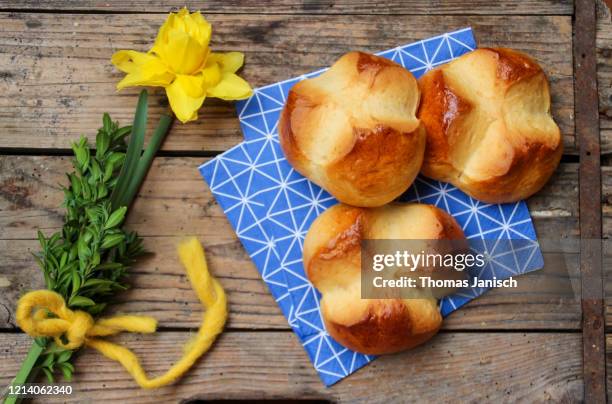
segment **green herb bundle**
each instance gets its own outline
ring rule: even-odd
[[[119,178],[119,174],[125,160],[125,137],[131,133],[131,127],[119,127],[106,113],[96,138],[96,152],[92,154],[85,136],[71,146],[75,156],[73,163],[75,172],[68,174],[69,186],[64,189],[65,222],[62,230],[47,238],[39,230],[38,237],[41,247],[41,253],[35,256],[44,276],[47,289],[55,291],[65,297],[68,306],[86,311],[93,315],[100,313],[105,307],[107,297],[120,290],[127,289],[123,279],[127,269],[143,251],[142,241],[136,233],[126,231],[120,228],[128,208],[124,206],[113,209],[110,198]],[[60,370],[68,381],[74,368],[70,362],[71,351],[66,351],[43,339],[37,342],[45,347],[39,367],[52,383],[54,371]]]
[[[144,89],[140,95],[133,126],[119,127],[118,122],[113,122],[108,114],[103,115],[103,125],[97,132],[95,153],[91,150],[85,137],[72,145],[74,171],[67,174],[69,184],[64,190],[65,221],[61,230],[48,237],[38,232],[41,251],[34,256],[42,270],[47,289],[60,293],[70,308],[86,311],[93,315],[99,314],[111,300],[115,293],[126,289],[125,276],[128,269],[144,251],[141,238],[134,232],[128,232],[121,227],[127,211],[148,171],[152,161],[172,123],[172,117],[163,115],[144,153],[143,148],[147,117],[147,93]],[[59,347],[50,338],[36,338],[19,372],[13,381],[13,385],[18,385],[31,381],[39,369],[45,374],[49,382],[53,382],[55,372],[61,372],[66,380],[71,380],[74,367],[71,361],[73,352]],[[4,403],[12,403],[17,400],[10,396]],[[129,135],[129,144],[126,151],[126,139]]]

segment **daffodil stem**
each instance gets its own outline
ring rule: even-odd
[[[160,119],[150,141],[140,159],[133,173],[132,177],[125,193],[121,201],[121,206],[130,206],[138,191],[151,165],[153,160],[165,138],[173,122],[173,116],[171,115],[163,114]]]
[[[153,159],[159,149],[173,122],[173,115],[163,113],[144,153],[142,151],[147,123],[148,109],[147,98],[148,100],[148,94],[146,90],[142,90],[138,102],[134,118],[134,122],[129,144],[126,153],[125,162],[120,173],[118,182],[111,197],[111,201],[113,209],[125,206],[130,207],[149,169]]]
[[[125,204],[126,194],[129,190],[129,186],[133,178],[133,171],[137,168],[144,142],[147,121],[148,105],[148,94],[146,89],[141,91],[138,101],[128,147],[126,153],[125,161],[118,177],[118,181],[111,195],[111,202],[113,210],[123,206],[130,206]]]
[[[17,374],[10,384],[17,390],[16,386],[20,386],[32,380],[35,375],[34,368],[40,356],[45,349],[45,347],[40,345],[37,341],[32,341],[32,345]],[[20,400],[17,395],[10,395],[4,400],[4,404],[14,404],[19,402]],[[11,391],[9,390],[7,394]]]

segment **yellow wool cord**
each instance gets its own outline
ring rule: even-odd
[[[62,296],[55,292],[47,290],[31,291],[19,299],[16,316],[17,323],[24,332],[33,337],[53,337],[56,344],[64,348],[73,350],[85,345],[96,349],[105,356],[122,364],[140,386],[147,389],[160,387],[173,382],[184,374],[194,364],[197,359],[207,351],[223,329],[227,318],[227,302],[225,293],[219,282],[209,274],[202,246],[196,238],[189,238],[179,244],[178,251],[180,259],[186,269],[189,280],[199,299],[206,308],[201,325],[196,336],[185,347],[184,355],[165,374],[152,379],[148,378],[137,357],[132,351],[120,345],[96,338],[113,335],[123,332],[153,333],[156,329],[157,321],[149,316],[120,315],[94,321],[90,314],[79,310],[74,311],[68,308]],[[48,318],[48,312],[52,313],[58,318]]]

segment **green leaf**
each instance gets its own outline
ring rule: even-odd
[[[60,261],[60,268],[62,268],[66,265],[68,258],[68,252],[64,251],[61,256]]]
[[[112,285],[116,283],[117,282],[110,280],[106,279],[92,278],[94,279],[89,279],[81,286],[84,288],[100,285],[112,286]]]
[[[114,132],[113,137],[113,141],[117,142],[121,140],[131,133],[132,129],[132,126],[127,126],[125,127],[119,128],[118,130]]]
[[[104,113],[103,116],[103,130],[106,132],[110,132],[112,131],[113,123],[111,118],[109,114],[108,113]]]
[[[94,315],[98,314],[104,310],[104,308],[108,305],[105,303],[101,303],[93,306],[88,307],[87,310],[90,314]]]
[[[69,302],[69,306],[74,307],[85,307],[92,306],[96,304],[93,300],[87,297],[83,296],[74,296],[70,298]]]
[[[44,348],[47,344],[48,343],[48,339],[45,337],[36,337],[35,339],[34,337],[34,342],[40,347]]]
[[[100,199],[101,199],[107,196],[108,194],[108,188],[103,184],[105,183],[99,183],[97,189],[97,198]]]
[[[107,151],[110,144],[111,139],[108,131],[99,131],[96,137],[96,158],[101,159]]]
[[[119,152],[113,152],[109,157],[107,161],[107,164],[112,164],[113,166],[121,164],[124,160],[126,156],[125,153]]]
[[[57,364],[58,363],[63,363],[69,360],[72,355],[72,351],[70,350],[65,350],[60,352],[56,359]]]
[[[90,185],[95,185],[102,176],[102,173],[101,168],[98,162],[94,159],[93,159],[90,164],[91,170],[91,175],[88,181]]]
[[[60,234],[56,232],[57,233],[51,234],[53,235],[49,238],[48,243],[49,244],[53,246],[54,245],[58,242],[60,238]]]
[[[125,236],[122,234],[111,234],[106,236],[105,236],[101,246],[102,249],[109,249],[119,244],[124,240]]]
[[[45,271],[45,266],[43,262],[39,256],[33,253],[30,254],[34,257],[34,258],[39,267],[44,271]]]
[[[83,180],[80,181],[82,195],[85,200],[90,200],[91,198],[91,190],[89,185],[87,181]]]
[[[51,367],[54,361],[54,356],[51,354],[49,354],[45,356],[43,361],[40,366],[45,367]]]
[[[47,262],[51,268],[55,270],[56,269],[59,267],[59,263],[55,257],[51,254],[46,254]]]
[[[65,349],[60,347],[53,342],[49,342],[51,343],[48,343],[46,348],[44,352],[46,354],[58,354],[65,351]]]
[[[100,253],[96,251],[96,252],[93,253],[91,260],[91,265],[95,267],[95,266],[99,265],[101,258]]]
[[[73,261],[77,258],[78,254],[78,247],[77,243],[76,243],[72,245],[69,254],[69,261]]]
[[[58,366],[65,380],[68,382],[72,381],[72,371],[66,366],[64,365],[67,365],[63,363]]]
[[[86,172],[89,164],[90,155],[89,150],[87,146],[87,139],[83,136],[78,143],[73,143],[72,147],[76,158],[77,166],[82,172]]]
[[[114,164],[108,161],[107,161],[105,165],[104,170],[103,182],[108,182],[112,177],[112,175],[114,171]]]
[[[76,175],[72,174],[69,174],[68,176],[70,180],[71,184],[71,188],[73,193],[75,196],[79,196],[81,193],[81,183],[79,179]]]
[[[37,235],[39,242],[43,250],[46,249],[47,245],[47,241],[43,233],[39,230],[38,229]]]
[[[123,264],[115,262],[111,262],[113,263],[105,263],[101,264],[96,267],[96,270],[112,270],[119,269],[123,267]]]
[[[85,237],[80,237],[78,241],[78,255],[81,260],[85,260],[91,255],[91,251],[85,239]]]
[[[42,370],[46,377],[49,384],[53,384],[54,382],[54,378],[52,373],[49,369],[45,368],[40,369]]]
[[[77,295],[79,290],[81,286],[81,277],[78,271],[74,270],[73,272],[72,270],[72,295],[75,296]]]
[[[123,220],[127,211],[127,207],[123,206],[113,212],[105,223],[104,228],[106,230],[113,228],[119,225]]]
[[[101,212],[97,209],[93,208],[87,208],[85,211],[86,214],[90,222],[96,222],[97,219],[100,213]]]

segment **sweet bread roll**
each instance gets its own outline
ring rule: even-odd
[[[422,97],[418,115],[427,130],[427,144],[422,173],[431,178],[451,183],[478,200],[490,203],[512,202],[527,198],[542,188],[559,163],[562,153],[562,141],[559,129],[550,115],[550,96],[547,78],[539,65],[525,54],[509,49],[498,48],[494,49],[482,48],[465,55],[427,73],[419,79]]]
[[[449,214],[433,206],[420,204],[392,204],[377,208],[360,208],[339,204],[327,210],[313,222],[305,239],[303,253],[304,266],[308,278],[321,293],[321,310],[327,331],[339,343],[353,350],[367,354],[382,354],[396,352],[414,347],[426,341],[436,334],[442,323],[442,318],[435,298],[387,299],[361,299],[361,239],[411,239],[418,240],[457,239],[461,240],[465,238],[461,228]]]
[[[317,77],[299,82],[290,91],[279,121],[279,136],[281,146],[289,163],[300,173],[325,189],[340,201],[354,206],[371,207],[380,206],[393,200],[406,190],[419,172],[425,148],[425,134],[416,116],[419,99],[418,85],[411,73],[396,63],[380,57],[360,52],[350,52],[339,59],[328,71]]]

